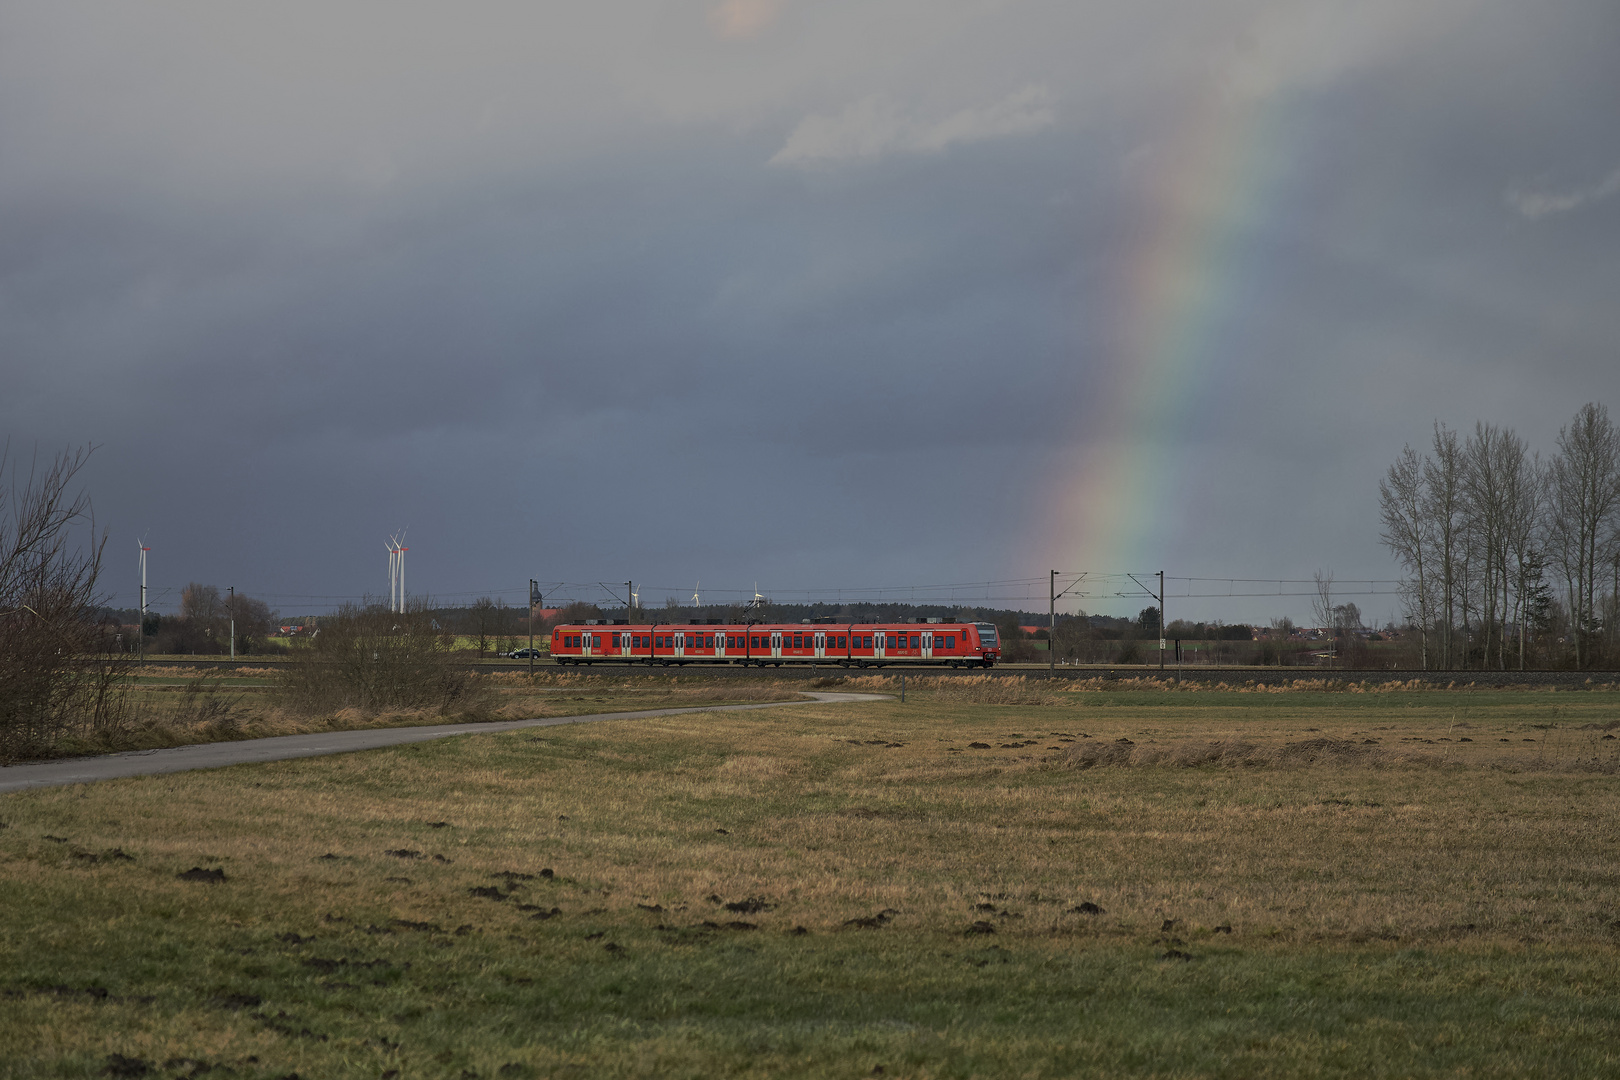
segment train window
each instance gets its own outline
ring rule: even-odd
[[[731,635],[726,635],[726,647],[729,648],[735,647],[735,637]]]
[[[755,649],[760,648],[760,640],[758,636],[750,636],[750,648]]]
[[[863,637],[863,648],[869,649],[873,647],[873,637],[868,635]]]
[[[843,649],[847,648],[847,636],[838,636],[837,641],[836,648]]]
[[[704,647],[709,648],[714,648],[715,644],[715,637],[706,635],[705,638],[705,643]]]
[[[793,649],[802,649],[804,646],[804,639],[802,634],[793,634]]]
[[[654,637],[655,647],[658,648],[664,648],[664,635],[657,635]]]
[[[615,633],[611,635],[611,647],[616,648],[620,647],[621,638],[620,634]]]
[[[910,648],[920,648],[920,639],[919,635],[911,635],[910,640]]]

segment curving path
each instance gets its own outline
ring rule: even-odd
[[[648,718],[686,713],[754,710],[808,703],[804,700],[716,706],[682,707],[497,722],[353,730],[201,744],[56,761],[0,767],[0,794],[103,780],[362,751],[462,735],[611,720]],[[800,692],[812,702],[886,701],[889,695],[827,692]]]

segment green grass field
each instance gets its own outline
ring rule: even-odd
[[[1620,693],[1586,692],[1048,690],[988,679],[913,690],[906,701],[683,716],[471,737],[371,753],[0,796],[0,1076],[527,1077],[1601,1076],[1620,1070],[1620,787],[1616,778]],[[885,688],[885,679],[850,679],[849,689]]]

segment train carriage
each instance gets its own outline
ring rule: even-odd
[[[600,621],[559,625],[552,629],[551,654],[555,662],[569,665],[611,663],[669,666],[699,663],[765,667],[769,665],[827,663],[856,668],[880,667],[893,664],[991,668],[999,659],[1001,650],[994,624],[980,622],[739,624],[702,623],[640,624]]]

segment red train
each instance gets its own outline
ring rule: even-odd
[[[833,663],[845,667],[867,668],[895,664],[990,668],[1001,657],[996,627],[989,623],[940,623],[759,624],[682,623],[634,625],[612,622],[560,625],[554,628],[549,649],[558,664],[626,663],[669,666],[693,663],[774,666],[790,663]]]

